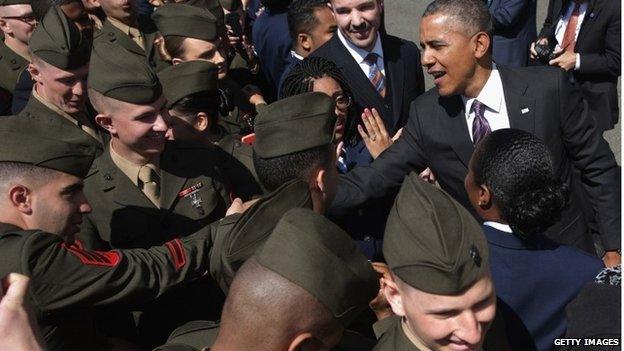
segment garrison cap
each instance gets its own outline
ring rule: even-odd
[[[389,267],[401,280],[413,287],[429,293],[448,295],[457,294],[469,287],[488,272],[488,246],[481,227],[467,210],[444,191],[420,179],[416,173],[411,173],[404,181],[387,220],[384,237],[383,252]]]
[[[219,0],[220,3],[222,7],[226,10],[231,12],[236,11],[241,7],[241,0]]]
[[[31,3],[30,0],[0,0],[0,6],[18,5],[21,4],[29,4]]]
[[[162,94],[162,88],[156,75],[149,66],[145,58],[130,53],[121,46],[113,43],[103,42],[98,45],[94,46],[91,58],[88,80],[89,87],[108,97],[127,102],[137,104],[148,104],[153,102],[159,98]]]
[[[335,101],[324,93],[316,92],[309,92],[280,100],[265,107],[256,118],[255,127],[256,140],[254,144],[254,150],[261,158],[271,158],[290,154],[330,144],[334,139],[334,131],[337,120],[335,113]]]
[[[70,70],[84,66],[88,63],[91,50],[91,42],[84,37],[78,28],[63,12],[59,6],[53,6],[48,11],[41,22],[36,27],[29,41],[29,46],[33,54],[40,58],[47,63],[63,70]]]
[[[181,99],[188,95],[200,92],[218,92],[218,66],[212,63],[201,60],[194,60],[167,67],[158,73],[158,77],[163,87],[163,92],[167,100],[168,109]]]
[[[156,9],[152,16],[152,18],[161,34],[165,37],[170,36],[175,36],[188,37],[208,41],[214,41],[218,39],[217,20],[213,14],[208,10],[204,8],[183,4],[176,3],[172,4],[166,4]]]
[[[233,279],[240,266],[262,246],[273,230],[279,218],[291,208],[312,208],[312,202],[308,183],[301,180],[296,179],[287,182],[274,191],[262,197],[239,217],[229,216],[222,219],[213,236],[213,247],[209,266],[211,275],[226,294]]]
[[[326,307],[345,327],[366,308],[379,291],[379,278],[368,261],[350,237],[334,223],[309,209],[297,208],[287,212],[279,221],[264,245],[255,256],[258,263],[268,269],[282,276],[307,291]]]
[[[72,133],[74,127],[51,123],[32,123],[32,119],[19,116],[8,116],[0,119],[0,162],[12,162],[28,164],[35,166],[47,168],[73,175],[80,178],[85,178],[97,153],[97,147],[86,133]]]

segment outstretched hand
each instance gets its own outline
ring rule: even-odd
[[[383,121],[376,109],[371,109],[365,108],[361,116],[364,127],[358,123],[357,129],[373,159],[375,159],[384,151],[394,143],[401,135],[402,129],[397,132],[394,136],[390,137]]]

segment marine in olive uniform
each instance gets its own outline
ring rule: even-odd
[[[4,36],[4,41],[0,43],[0,88],[1,88],[12,94],[18,79],[20,73],[26,67],[30,61],[30,55],[28,51],[28,42],[36,25],[36,21],[33,15],[29,0],[0,0],[0,29]]]

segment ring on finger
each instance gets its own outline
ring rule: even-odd
[[[375,141],[376,140],[376,136],[374,133],[373,135],[369,137],[371,141]]]

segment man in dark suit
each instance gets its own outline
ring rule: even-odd
[[[539,36],[541,41],[546,43],[553,48],[557,45],[556,52],[561,53],[558,57],[550,61],[550,65],[559,67],[567,71],[572,71],[573,78],[579,84],[584,97],[589,105],[590,114],[594,117],[600,130],[610,130],[617,123],[619,116],[617,89],[617,80],[621,73],[620,62],[621,48],[620,44],[621,36],[621,1],[591,0],[574,1],[566,0],[550,0],[547,16]],[[532,56],[536,55],[532,45]]]
[[[536,38],[536,0],[486,0],[491,14],[494,28],[493,37],[493,60],[499,65],[515,67],[522,67],[527,65],[528,61],[528,50],[531,44]]]
[[[368,166],[355,168],[342,179],[333,207],[338,210],[358,205],[396,189],[409,171],[431,167],[441,186],[467,208],[471,209],[463,185],[469,160],[476,142],[490,131],[510,127],[531,132],[544,141],[553,155],[556,173],[570,188],[576,180],[573,169],[580,171],[587,198],[580,192],[573,192],[570,201],[559,222],[549,229],[546,234],[556,241],[593,251],[593,244],[588,234],[586,222],[579,208],[579,201],[589,201],[597,217],[604,248],[608,251],[604,261],[610,266],[620,262],[620,186],[618,178],[619,171],[612,153],[582,106],[581,95],[569,83],[568,76],[561,71],[543,67],[499,69],[492,63],[490,34],[492,26],[487,7],[480,0],[435,0],[426,9],[420,25],[420,38],[423,51],[422,63],[434,78],[435,87],[417,99],[411,106],[408,123],[400,139]]]

